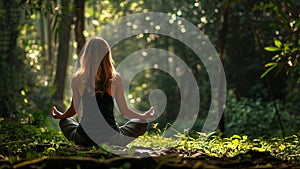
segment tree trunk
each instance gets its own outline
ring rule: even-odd
[[[85,0],[76,0],[74,1],[75,11],[75,18],[76,16],[75,25],[75,37],[77,44],[77,53],[79,56],[79,54],[81,50],[84,45],[85,41],[85,38],[83,34],[84,28],[84,16]]]
[[[225,48],[226,42],[226,38],[228,30],[228,12],[229,8],[226,4],[224,7],[224,10],[222,14],[222,27],[220,31],[219,38],[219,56],[223,67],[225,66],[226,54],[226,46]],[[225,123],[223,109],[224,109],[223,104],[220,104],[224,101],[220,100],[218,102],[218,116],[221,118],[218,126],[218,130],[222,132],[226,131],[225,130]],[[220,79],[224,77],[222,75],[219,77],[219,81],[220,81],[218,85],[219,85],[219,99],[223,99],[224,95],[224,91],[222,91],[224,83],[223,85],[222,81],[226,79]]]
[[[57,29],[60,29],[59,38],[59,43],[57,59],[57,64],[56,71],[55,80],[54,84],[57,90],[55,96],[56,101],[59,108],[64,108],[63,104],[64,96],[65,83],[66,79],[66,74],[69,55],[69,49],[70,33],[70,29],[72,22],[72,14],[70,10],[69,9],[71,4],[71,0],[63,0],[65,1],[61,1],[62,12],[61,16],[61,20],[60,27]]]
[[[16,109],[16,100],[19,95],[17,94],[18,90],[24,86],[22,79],[22,73],[23,73],[22,69],[24,66],[21,57],[16,55],[21,51],[17,49],[17,38],[19,34],[20,21],[21,15],[21,11],[19,7],[20,2],[15,0],[8,1],[1,1],[0,4],[0,31],[0,73],[0,104],[1,102],[0,111],[0,116],[4,117],[8,116],[10,112],[14,112]]]

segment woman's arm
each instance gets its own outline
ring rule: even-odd
[[[73,92],[71,104],[69,108],[63,113],[58,110],[57,109],[54,105],[51,110],[51,116],[52,114],[53,118],[58,119],[68,118],[73,116],[78,112],[80,101],[80,99],[83,94],[84,88],[82,85],[81,79],[77,77],[76,77],[72,79],[71,88],[72,86],[72,92]]]
[[[144,119],[144,120],[153,118],[153,117],[155,113],[154,108],[152,107],[146,112],[143,114],[138,113],[130,109],[127,104],[125,99],[124,90],[124,86],[123,81],[121,76],[117,74],[116,77],[115,81],[116,85],[115,84],[116,88],[115,97],[120,113],[125,117],[129,118],[133,118]]]
[[[57,109],[54,105],[51,110],[51,115],[54,117],[52,118],[58,119],[62,119],[71,117],[75,115],[76,114],[73,103],[73,98],[70,106],[64,113],[63,113],[57,110]]]

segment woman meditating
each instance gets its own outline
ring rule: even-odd
[[[79,59],[80,59],[78,68],[75,72],[72,81],[72,100],[69,108],[63,113],[58,110],[55,106],[52,107],[51,114],[55,119],[61,119],[59,123],[61,129],[66,138],[71,141],[74,141],[76,145],[89,146],[96,146],[105,143],[124,146],[137,137],[144,134],[147,129],[147,120],[153,118],[155,113],[153,106],[149,110],[142,114],[136,112],[129,108],[126,102],[124,92],[124,85],[121,75],[116,72],[109,45],[104,39],[97,37],[92,37],[87,42],[81,51]],[[130,120],[127,123],[119,127],[116,123],[113,110],[114,110],[114,100],[115,100],[121,114]],[[78,117],[79,121],[78,123],[73,117],[76,113]]]

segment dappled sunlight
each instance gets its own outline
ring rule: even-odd
[[[244,1],[238,0],[222,1],[214,0],[168,1],[122,0],[118,1],[102,0],[47,1],[37,0],[7,1],[1,5],[0,56],[0,168],[96,168],[175,168],[297,168],[300,163],[300,114],[300,52],[300,22],[299,17],[300,1],[292,0],[281,3],[274,0],[266,1]],[[80,120],[83,111],[82,102],[86,89],[79,85],[96,80],[91,77],[74,82],[83,63],[81,49],[85,47],[86,40],[94,36],[101,37],[107,41],[114,63],[110,62],[119,74],[106,79],[104,93],[114,92],[118,94],[124,90],[124,99],[122,103],[143,120],[143,132],[136,138],[127,137],[132,140],[128,145],[118,146],[105,143],[97,146],[85,147],[72,139],[68,140],[61,130],[59,119],[69,117],[67,112],[71,112],[77,126],[83,124]],[[114,122],[116,129],[126,123],[129,117],[124,117],[118,106],[120,97],[111,94]],[[108,76],[109,72],[98,69],[96,64],[94,70],[106,73],[99,75],[98,80]],[[120,75],[123,86],[113,86]],[[103,82],[90,83],[91,88]],[[107,119],[97,127],[106,124]],[[92,72],[88,67],[85,72]],[[95,111],[85,111],[91,114]],[[92,135],[87,134],[86,139]]]

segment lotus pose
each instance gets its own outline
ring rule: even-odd
[[[55,106],[52,107],[51,114],[55,119],[61,119],[59,123],[61,129],[66,138],[78,145],[89,146],[96,146],[105,143],[124,146],[137,137],[144,134],[147,129],[147,120],[153,118],[155,112],[153,106],[149,110],[142,114],[138,113],[129,108],[126,102],[124,92],[124,85],[121,75],[117,73],[114,67],[110,48],[107,42],[103,38],[95,37],[91,37],[87,42],[83,48],[79,56],[79,64],[78,68],[75,72],[71,83],[72,89],[72,100],[69,108],[63,113],[58,110]],[[122,126],[118,126],[115,120],[114,113],[114,100],[115,100],[121,114],[130,120]],[[71,117],[77,114],[79,121],[78,121]]]

